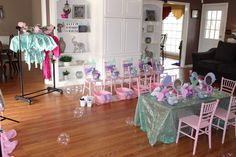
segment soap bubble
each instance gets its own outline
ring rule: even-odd
[[[128,118],[127,117],[125,121],[127,125],[132,126],[134,125],[134,121],[133,118],[129,117]]]
[[[84,113],[84,108],[80,107],[76,107],[73,112],[75,118],[79,118],[83,117]]]
[[[82,86],[78,85],[74,86],[68,86],[63,88],[63,92],[66,97],[71,100],[75,100],[79,97],[77,96],[81,96],[82,92]]]
[[[58,143],[64,145],[68,145],[68,144],[70,140],[70,136],[66,133],[62,133],[58,136],[57,141]]]
[[[222,157],[234,157],[233,153],[224,153]]]

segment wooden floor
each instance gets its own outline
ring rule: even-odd
[[[49,95],[42,96],[35,99],[32,105],[28,105],[22,102],[14,100],[14,96],[19,94],[19,85],[16,77],[5,83],[0,83],[0,87],[4,93],[6,104],[5,116],[21,121],[18,124],[7,120],[2,123],[4,130],[15,129],[18,134],[16,138],[19,142],[18,146],[12,155],[16,157],[187,157],[192,156],[193,141],[186,137],[181,138],[179,144],[166,144],[158,143],[152,147],[148,142],[147,135],[138,128],[127,124],[126,122],[131,120],[134,116],[137,99],[112,103],[101,106],[96,106],[92,108],[85,108],[83,118],[76,118],[72,115],[74,110],[79,104],[79,99],[81,95],[71,94],[73,95],[53,93]],[[207,136],[200,136],[195,157],[223,157],[223,154],[231,153],[236,154],[236,140],[234,137],[234,130],[231,126],[226,133],[226,140],[224,145],[221,144],[222,131],[213,131],[212,149],[208,150]],[[26,92],[34,91],[38,89],[44,88],[41,71],[37,70],[24,73],[25,79]],[[70,136],[70,143],[66,146],[62,145],[57,142],[58,135],[64,132]],[[187,79],[188,69],[181,69],[179,70],[172,70],[172,72],[180,74],[181,77]]]

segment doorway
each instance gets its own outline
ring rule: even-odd
[[[161,57],[163,57],[162,61],[164,61],[164,66],[165,66],[173,68],[178,68],[178,66],[184,67],[183,66],[185,65],[186,47],[188,28],[189,7],[190,7],[189,3],[180,2],[168,1],[168,3],[163,4],[163,13],[162,30],[162,34],[167,36],[166,40],[164,44],[164,53],[161,53]]]
[[[199,43],[198,52],[204,52],[209,50],[210,48],[217,47],[218,41],[220,40],[224,41],[225,32],[226,26],[227,17],[228,7],[228,3],[217,3],[213,4],[203,4],[202,7],[202,12],[201,25],[200,32]]]

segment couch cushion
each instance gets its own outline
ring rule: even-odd
[[[219,40],[218,46],[216,50],[215,59],[220,61],[227,62],[231,62],[235,61],[236,55],[236,44],[234,43],[228,43],[220,41]]]
[[[218,67],[218,72],[220,72],[222,74],[230,74],[231,76],[236,75],[236,63],[231,63],[233,64],[220,64]]]
[[[213,60],[202,60],[198,62],[198,67],[202,68],[207,69],[213,72],[217,70],[220,63],[221,64],[223,63],[221,61]]]

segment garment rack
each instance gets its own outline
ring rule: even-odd
[[[54,92],[60,92],[58,93],[63,94],[63,90],[58,88],[56,88],[55,73],[55,61],[56,60],[52,59],[53,71],[53,87],[48,87],[45,89],[38,90],[30,93],[25,94],[24,91],[23,73],[22,65],[21,52],[21,34],[20,36],[21,27],[17,26],[16,25],[17,32],[18,30],[19,44],[19,53],[18,57],[19,63],[19,73],[20,73],[19,77],[20,87],[21,95],[14,96],[16,100],[20,100],[26,102],[30,105],[32,104],[32,99],[40,96],[48,94]],[[40,94],[37,94],[38,93]],[[35,94],[37,95],[34,95]]]

